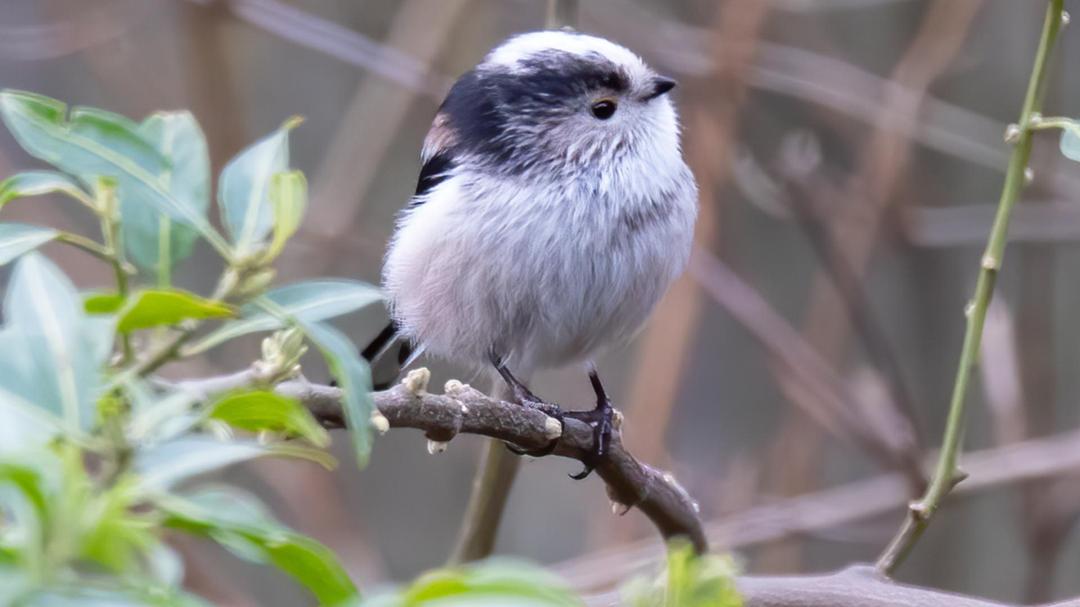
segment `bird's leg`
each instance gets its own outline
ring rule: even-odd
[[[515,377],[497,355],[491,354],[491,361],[500,375],[510,388],[515,400],[521,405],[539,410],[562,423],[563,412],[557,404],[545,402],[530,391],[527,386]],[[507,448],[512,452],[518,455],[527,455],[535,457],[541,457],[552,454],[559,440],[555,439],[546,446],[536,450],[529,450],[507,443]]]
[[[613,428],[614,410],[610,401],[595,369],[590,369],[589,378],[597,399],[594,409],[587,411],[572,411],[564,412],[563,416],[581,421],[589,425],[593,430],[593,449],[582,460],[585,467],[583,471],[570,477],[576,480],[582,480],[589,475],[607,454]]]

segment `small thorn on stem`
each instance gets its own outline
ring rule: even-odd
[[[916,520],[923,521],[927,520],[930,515],[929,509],[923,500],[918,501],[913,501],[909,503],[909,510]]]
[[[961,468],[957,467],[954,471],[950,482],[952,487],[954,487],[965,480],[969,477],[969,473]]]
[[[1014,123],[1007,126],[1004,132],[1004,142],[1010,145],[1014,145],[1019,142],[1022,134],[1021,128],[1016,124]]]

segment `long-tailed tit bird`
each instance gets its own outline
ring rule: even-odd
[[[415,195],[400,217],[385,260],[383,278],[393,322],[364,352],[370,358],[388,350],[397,337],[411,345],[413,355],[420,352],[498,371],[522,404],[540,407],[559,417],[581,418],[595,428],[594,452],[580,478],[584,478],[604,453],[610,435],[612,410],[591,361],[598,353],[633,336],[688,260],[697,205],[696,182],[681,156],[677,115],[667,94],[676,83],[655,73],[633,52],[606,39],[563,31],[544,31],[511,37],[453,85],[437,114],[423,147],[421,171]],[[597,397],[596,410],[564,413],[534,396],[516,377],[528,378],[535,369],[585,362]]]

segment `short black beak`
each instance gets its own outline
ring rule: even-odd
[[[647,96],[647,99],[652,99],[660,96],[672,90],[677,84],[675,80],[666,77],[658,76],[653,79],[653,92]]]

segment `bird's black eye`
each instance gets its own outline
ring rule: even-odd
[[[597,118],[602,120],[606,120],[612,117],[616,110],[617,106],[615,101],[608,99],[604,99],[594,103],[591,107],[592,114]]]

